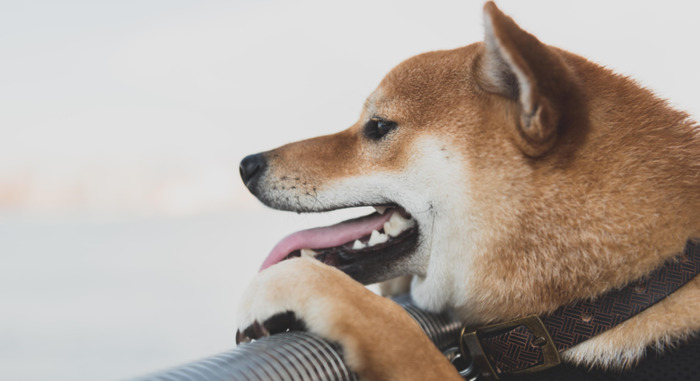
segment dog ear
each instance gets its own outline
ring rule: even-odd
[[[523,30],[509,17],[500,11],[492,1],[484,5],[485,52],[480,65],[480,79],[485,90],[505,96],[519,102],[519,111],[514,136],[519,147],[525,155],[532,157],[542,156],[553,147],[559,134],[558,127],[562,114],[566,109],[564,103],[575,88],[572,74],[557,52],[540,42],[537,38]]]

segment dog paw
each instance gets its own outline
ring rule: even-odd
[[[300,258],[283,261],[259,273],[245,293],[238,310],[238,327],[237,342],[243,342],[291,329],[307,330],[341,346],[345,363],[362,378],[370,380],[408,380],[441,379],[459,379],[455,370],[419,327],[401,307],[392,301],[374,294],[342,272],[313,259]]]
[[[334,308],[333,295],[340,292],[337,282],[339,277],[342,283],[344,274],[315,260],[303,258],[286,260],[260,273],[249,286],[238,308],[238,326],[237,341],[244,342],[288,330],[307,330],[307,321],[311,322],[312,332],[320,334],[327,333],[322,328],[322,320],[335,320],[335,315],[325,310]],[[356,284],[345,284],[350,293]]]

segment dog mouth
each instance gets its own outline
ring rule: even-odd
[[[390,206],[375,206],[376,212],[365,216],[344,221],[334,225],[299,231],[284,238],[274,247],[263,263],[261,271],[279,262],[295,257],[310,257],[337,268],[364,284],[371,284],[405,274],[401,272],[402,265],[417,248],[418,244],[419,231],[417,222],[406,210],[396,205]]]

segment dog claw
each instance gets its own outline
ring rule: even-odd
[[[255,339],[260,339],[258,338],[270,336],[270,332],[261,324],[256,320],[253,324],[253,330],[255,334]]]
[[[237,330],[236,335],[236,345],[240,345],[242,343],[247,343],[251,341],[251,338],[239,330]]]
[[[260,338],[270,336],[270,331],[256,320],[253,324],[246,328],[243,332],[237,331],[236,338],[237,344],[241,342],[251,342],[249,341],[260,339]]]
[[[303,322],[297,319],[294,313],[290,311],[277,314],[268,319],[262,324],[256,320],[249,326],[242,331],[237,330],[236,335],[236,346],[242,343],[246,343],[275,334],[290,331],[304,331],[306,328]]]
[[[273,316],[262,324],[255,320],[252,324],[242,331],[237,330],[236,335],[236,346],[242,343],[246,343],[275,334],[290,331],[305,331],[306,327],[302,321],[298,320],[293,312],[288,311]]]

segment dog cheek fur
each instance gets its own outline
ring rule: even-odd
[[[470,282],[472,263],[477,233],[474,214],[476,210],[470,196],[470,185],[474,180],[470,173],[469,164],[460,147],[455,145],[454,136],[449,134],[441,138],[434,137],[427,134],[416,139],[410,150],[416,153],[405,169],[403,175],[414,186],[412,193],[424,210],[415,215],[423,232],[422,252],[418,255],[423,264],[421,270],[413,280],[412,289],[412,296],[421,307],[435,311],[459,304],[468,292]]]

